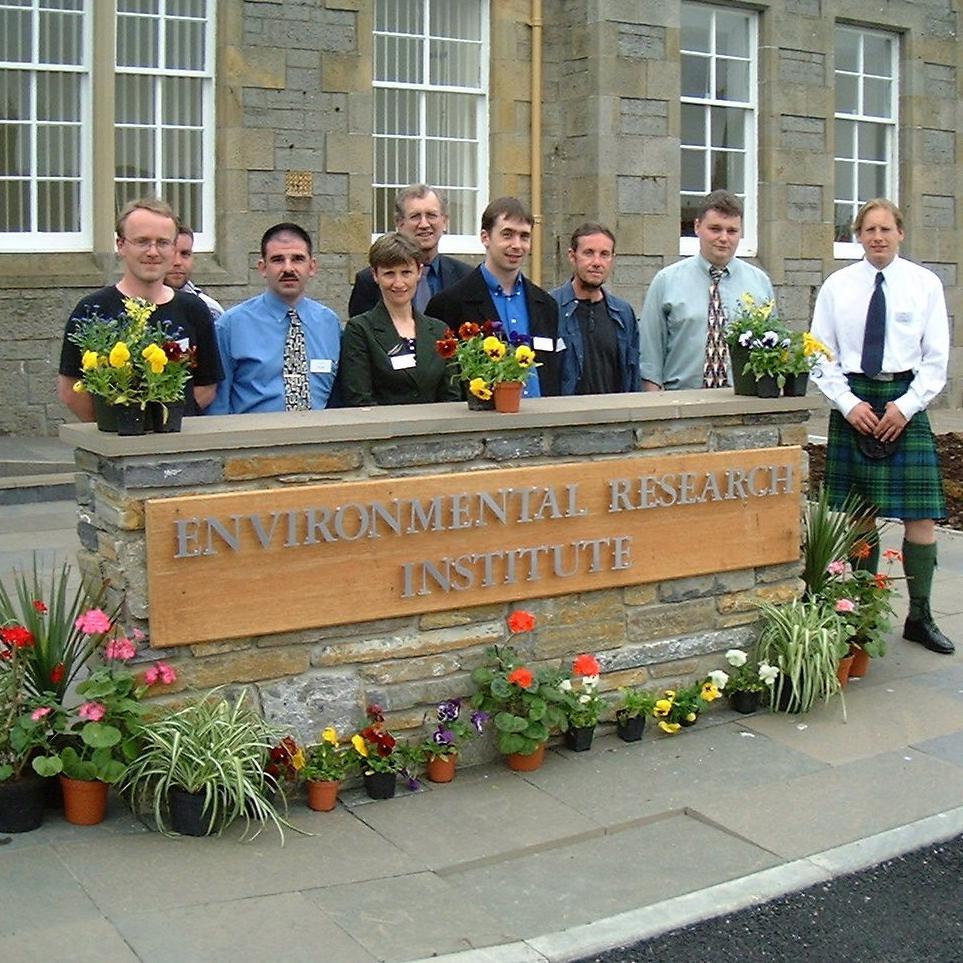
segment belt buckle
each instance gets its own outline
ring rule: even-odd
[[[892,382],[894,379],[894,373],[880,372],[875,375],[871,376],[874,380],[882,382]]]

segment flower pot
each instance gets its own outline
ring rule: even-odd
[[[616,733],[621,740],[628,742],[632,742],[641,740],[645,727],[646,717],[640,714],[629,718],[619,718],[617,715],[617,724]]]
[[[854,659],[854,655],[851,651],[850,654],[840,659],[837,668],[837,677],[841,688],[847,687],[851,671],[852,664]]]
[[[102,822],[105,817],[107,806],[108,784],[99,780],[84,780],[72,779],[61,774],[59,777],[63,791],[64,801],[64,814],[67,821],[76,825],[94,825]]]
[[[761,700],[761,693],[757,691],[733,691],[728,694],[729,703],[732,709],[742,714],[751,714],[758,710]]]
[[[510,753],[505,756],[508,767],[514,771],[523,772],[529,772],[534,771],[540,768],[544,760],[545,750],[545,744],[541,743],[531,754]]]
[[[523,386],[521,381],[515,382],[500,382],[494,386],[494,394],[495,410],[501,413],[515,413],[519,412]]]
[[[595,725],[590,726],[578,727],[570,727],[564,734],[565,745],[571,750],[577,752],[587,751],[591,748],[595,730]]]
[[[429,781],[436,783],[446,783],[450,782],[454,779],[457,762],[457,754],[453,754],[446,756],[430,756],[427,761],[426,766],[426,774]]]
[[[148,402],[147,411],[152,429],[155,433],[176,433],[181,431],[183,418],[185,410],[185,400],[169,402]]]
[[[486,400],[477,397],[469,391],[467,391],[467,403],[469,410],[478,411],[491,411],[495,409],[495,403],[494,396]]]
[[[117,418],[115,406],[109,403],[102,397],[94,395],[93,400],[96,424],[100,431],[111,433],[117,433]]]
[[[698,713],[695,713],[695,718],[691,719],[685,718],[680,719],[679,723],[681,727],[685,728],[693,726],[697,723],[698,719]]]
[[[336,780],[307,780],[307,800],[309,808],[315,811],[326,812],[333,810],[336,806],[340,783]]]
[[[168,801],[170,813],[170,826],[173,831],[181,835],[197,837],[207,836],[211,833],[210,818],[204,813],[205,799],[205,793],[192,793],[179,789],[170,789],[168,795]]]
[[[750,350],[738,344],[729,346],[730,359],[732,370],[734,392],[736,395],[751,396],[757,396],[755,376],[750,372],[743,374],[743,370],[748,360]]]
[[[794,374],[787,374],[783,390],[783,394],[787,397],[802,397],[806,395],[808,386],[809,376],[808,372]]]
[[[766,398],[776,398],[780,396],[780,388],[775,376],[769,375],[761,375],[756,382],[756,392],[759,397]]]
[[[397,772],[365,772],[363,778],[367,795],[372,799],[388,799],[394,797],[396,789]]]
[[[136,436],[145,434],[146,422],[145,409],[135,403],[130,405],[114,405],[117,421],[117,434],[123,436]]]
[[[43,822],[45,803],[45,781],[32,774],[0,781],[0,833],[18,833],[36,830]]]
[[[853,659],[849,672],[849,678],[860,678],[864,676],[868,673],[870,666],[870,657],[862,647],[854,646]]]

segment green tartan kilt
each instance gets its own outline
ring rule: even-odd
[[[825,484],[831,506],[840,508],[848,495],[854,491],[876,508],[879,515],[904,520],[927,519],[945,519],[947,513],[936,444],[926,411],[918,412],[909,422],[900,436],[898,449],[886,459],[871,459],[862,454],[857,442],[857,432],[835,408],[830,415],[827,449]],[[861,399],[880,409],[905,393],[907,381],[877,381],[861,375],[848,375],[850,389]]]

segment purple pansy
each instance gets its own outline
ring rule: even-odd
[[[491,716],[486,712],[478,710],[472,713],[470,719],[472,725],[478,733],[483,733],[484,728]]]
[[[437,708],[437,718],[442,722],[451,722],[457,719],[460,713],[460,699],[450,699],[440,703]]]
[[[435,743],[439,745],[448,746],[453,745],[455,740],[454,734],[451,730],[440,727],[433,733],[432,738]]]
[[[529,336],[513,330],[509,335],[509,342],[514,348],[522,345],[530,345],[532,338]]]

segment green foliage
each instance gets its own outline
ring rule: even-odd
[[[621,721],[640,716],[649,716],[654,709],[658,696],[643,689],[633,689],[624,687],[619,690],[620,700],[616,707],[616,717]]]
[[[866,537],[867,520],[870,516],[870,510],[863,499],[855,493],[846,499],[841,510],[831,509],[826,489],[821,485],[816,500],[808,500],[803,518],[803,556],[804,566],[802,576],[805,583],[807,596],[811,598],[820,596],[830,576],[829,564],[838,560],[847,560],[851,555],[854,545],[861,539]]]

